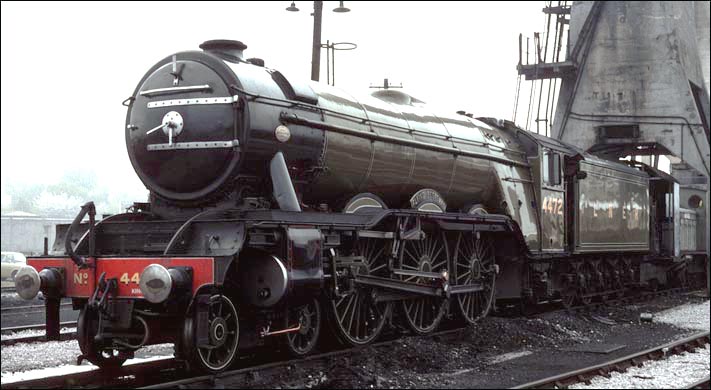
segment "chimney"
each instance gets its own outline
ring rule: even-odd
[[[208,40],[201,44],[199,47],[205,51],[215,55],[227,61],[234,62],[240,62],[244,61],[243,52],[247,47],[245,44],[239,41],[231,40]]]

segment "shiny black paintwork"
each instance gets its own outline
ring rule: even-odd
[[[383,198],[389,207],[405,207],[410,196],[422,188],[430,188],[439,192],[447,202],[448,210],[458,211],[474,204],[483,204],[489,211],[511,215],[519,224],[529,246],[538,247],[537,213],[533,208],[534,190],[531,174],[525,155],[512,135],[492,125],[458,114],[434,113],[423,103],[406,95],[354,97],[336,88],[315,83],[306,84],[286,79],[277,71],[243,62],[226,62],[210,53],[186,52],[176,54],[177,63],[186,65],[180,85],[210,84],[212,91],[183,93],[145,98],[139,94],[145,89],[170,87],[173,79],[171,75],[172,55],[155,65],[139,84],[127,117],[127,145],[134,168],[149,189],[162,198],[182,206],[215,201],[215,194],[239,191],[242,183],[250,183],[258,193],[267,190],[268,175],[267,163],[278,150],[283,152],[290,167],[303,203],[309,205],[328,204],[337,211],[353,194],[371,192]],[[185,127],[178,141],[239,140],[240,147],[232,150],[222,149],[147,151],[146,144],[167,141],[161,130],[146,136],[145,131],[159,124],[163,115],[174,109],[185,118]],[[217,97],[239,95],[239,101],[232,105],[193,105],[153,108],[145,108],[149,101],[202,97]],[[350,134],[289,123],[291,138],[282,144],[275,137],[275,128],[283,123],[283,115],[292,115],[328,126],[347,128]],[[302,98],[295,102],[292,91],[310,91],[315,105]],[[417,145],[437,145],[442,150],[432,150]],[[371,135],[400,140],[371,139]]]
[[[144,97],[139,92],[147,89],[171,87],[173,56],[167,57],[151,69],[138,86],[127,117],[126,139],[131,161],[146,186],[159,197],[182,208],[214,203],[226,195],[248,188],[251,195],[270,195],[268,162],[278,150],[284,154],[302,204],[314,208],[322,204],[337,212],[351,196],[366,192],[377,194],[390,208],[406,208],[411,195],[426,187],[441,193],[449,211],[461,211],[480,203],[490,212],[508,215],[518,223],[524,241],[531,252],[641,251],[649,248],[649,201],[644,172],[597,159],[560,142],[526,133],[508,123],[432,111],[426,104],[399,91],[379,91],[371,96],[354,96],[335,87],[288,78],[277,71],[235,59],[230,61],[207,52],[185,52],[175,54],[176,64],[185,64],[180,85],[210,84],[211,91]],[[240,147],[229,149],[146,151],[146,144],[165,142],[165,135],[159,131],[147,137],[146,130],[155,126],[172,109],[185,117],[185,129],[178,141],[238,140]],[[146,109],[146,103],[170,99],[239,96],[232,105],[186,105]],[[560,154],[561,168],[569,170],[561,182],[551,185],[543,179],[543,157],[548,153]],[[291,137],[283,143],[276,139],[275,128],[286,125]],[[598,220],[601,205],[605,205],[608,221]],[[625,212],[640,222],[632,228]],[[588,178],[570,173],[586,171]]]

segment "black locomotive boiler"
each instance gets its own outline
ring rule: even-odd
[[[457,316],[472,324],[488,313],[494,300],[515,300],[530,305],[557,299],[567,305],[621,295],[634,288],[680,283],[697,265],[700,252],[679,252],[669,223],[680,214],[674,179],[648,166],[604,161],[560,142],[523,131],[507,121],[431,111],[423,102],[399,91],[383,90],[359,99],[331,86],[288,78],[257,59],[244,59],[241,42],[219,40],[202,43],[202,51],[180,52],[162,59],[147,72],[129,99],[125,128],[127,150],[133,167],[150,192],[150,202],[136,204],[125,213],[96,220],[92,202],[86,203],[72,225],[59,225],[52,255],[31,258],[16,278],[17,293],[28,299],[43,291],[48,309],[48,329],[58,327],[58,299],[70,296],[79,313],[78,337],[83,357],[100,366],[119,365],[144,345],[167,342],[176,344],[176,355],[193,369],[214,372],[227,368],[241,350],[278,339],[297,357],[313,351],[321,333],[331,330],[344,344],[363,345],[375,340],[389,322],[400,322],[421,335],[434,331],[445,316]],[[695,232],[696,226],[687,226],[683,232]]]

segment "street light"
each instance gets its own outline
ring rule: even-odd
[[[346,7],[344,7],[344,2],[342,1],[340,1],[340,3],[339,7],[336,8],[332,11],[338,13],[343,13],[350,12],[350,9]]]
[[[314,1],[314,11],[312,15],[314,16],[314,23],[312,47],[312,62],[311,79],[314,81],[319,81],[320,67],[321,36],[323,1]],[[340,1],[339,7],[335,8],[333,12],[341,13],[350,12],[349,8],[344,7],[343,1]],[[295,6],[295,2],[292,1],[291,6],[287,7],[286,10],[292,12],[296,12],[300,10]]]

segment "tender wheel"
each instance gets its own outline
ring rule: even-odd
[[[584,276],[585,282],[584,288],[582,289],[581,294],[580,300],[583,305],[591,305],[593,297],[589,296],[585,297],[583,295],[593,294],[596,290],[596,284],[597,276],[596,278],[597,271],[593,265],[589,262],[584,262],[580,270]]]
[[[377,302],[371,289],[355,286],[349,289],[347,274],[342,277],[338,277],[337,294],[329,302],[331,321],[336,333],[344,343],[355,346],[368,344],[379,336],[392,311],[392,302]],[[363,257],[363,263],[341,267],[337,266],[338,273],[357,275],[366,275],[387,276],[388,272],[385,239],[361,238],[356,242],[355,255]]]
[[[576,301],[578,297],[579,286],[578,283],[578,272],[574,266],[570,265],[567,270],[568,275],[564,276],[571,279],[564,279],[562,283],[563,286],[561,292],[560,290],[561,303],[565,309],[571,309]]]
[[[423,240],[407,240],[402,242],[399,257],[399,268],[408,271],[441,272],[447,268],[449,263],[449,253],[444,232],[438,232],[430,231]],[[447,300],[435,297],[424,297],[402,301],[401,305],[407,325],[415,332],[419,334],[426,334],[435,330],[441,321],[445,312]],[[415,276],[406,276],[402,279],[411,282],[418,282],[422,278]]]
[[[613,276],[608,268],[607,262],[603,261],[600,261],[595,268],[596,268],[596,274],[600,276],[598,283],[599,290],[603,293],[599,297],[601,302],[605,302],[612,296],[608,292],[613,289],[612,282]]]
[[[197,314],[200,310],[193,310],[193,315],[185,319],[181,344],[178,349],[180,354],[188,361],[191,370],[215,373],[226,369],[234,360],[237,355],[240,333],[238,312],[231,300],[225,295],[217,294],[211,296],[207,303],[201,303],[207,306],[207,342],[203,345],[197,345],[198,335],[196,334],[197,328]]]
[[[577,291],[575,287],[565,287],[561,293],[561,303],[565,309],[571,309],[577,297]]]
[[[613,260],[607,263],[608,271],[610,273],[611,281],[611,288],[617,291],[610,296],[617,299],[622,298],[625,294],[625,289],[624,285],[622,272],[621,272],[618,260]]]
[[[288,327],[293,327],[297,324],[301,326],[299,332],[290,333],[286,335],[288,349],[291,354],[296,357],[304,356],[310,353],[316,346],[320,332],[321,326],[321,312],[319,302],[314,298],[311,303],[288,311],[286,325]]]
[[[463,317],[468,323],[473,324],[481,318],[485,317],[490,309],[494,296],[496,275],[495,256],[492,244],[478,233],[462,233],[458,237],[454,260],[455,265],[454,270],[456,285],[463,285],[482,284],[484,290],[457,295],[458,306]]]
[[[77,337],[80,349],[85,359],[97,366],[103,368],[114,368],[119,367],[125,362],[126,358],[117,350],[109,348],[101,348],[96,342],[94,338],[98,331],[98,324],[99,318],[96,310],[90,309],[85,306],[80,312],[77,322]]]

